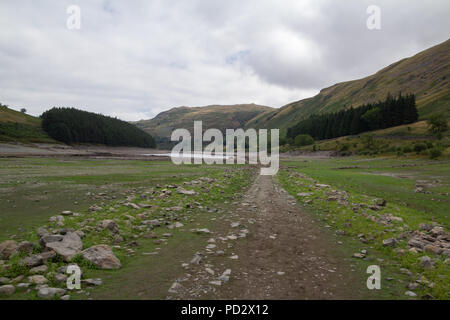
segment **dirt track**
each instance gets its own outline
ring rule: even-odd
[[[198,293],[194,296],[184,294],[176,298],[249,299],[358,299],[362,297],[356,287],[361,288],[361,281],[359,277],[352,278],[351,266],[334,251],[337,245],[329,233],[321,229],[309,214],[301,211],[293,198],[278,185],[275,178],[268,176],[259,176],[236,209],[230,216],[230,221],[239,221],[241,227],[248,227],[249,233],[245,239],[239,240],[225,256],[213,262],[215,266],[220,265],[232,269],[230,281],[209,290],[202,281],[190,281],[191,287],[185,292]],[[200,278],[204,272],[200,266],[195,277]],[[229,260],[229,254],[238,255],[238,260]]]

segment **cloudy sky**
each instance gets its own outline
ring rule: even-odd
[[[0,101],[16,109],[24,107],[35,116],[54,106],[74,107],[118,117],[125,120],[148,119],[163,111],[176,106],[201,106],[211,104],[255,103],[276,107],[316,94],[320,89],[342,81],[364,77],[395,61],[447,40],[450,28],[450,1],[446,0],[369,0],[178,0],[85,0],[1,0],[0,8]],[[369,15],[366,11],[369,5],[378,5],[381,10],[381,30],[369,30],[365,24]],[[67,29],[67,8],[73,4],[81,8],[81,29]]]

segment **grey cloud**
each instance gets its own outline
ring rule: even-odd
[[[351,0],[342,1],[326,0],[293,0],[205,1],[197,0],[121,1],[117,0],[39,1],[0,1],[0,101],[19,108],[24,107],[36,115],[53,106],[73,106],[130,120],[153,117],[158,113],[174,106],[243,103],[253,102],[277,107],[315,94],[323,87],[338,82],[365,76],[399,59],[446,40],[450,29],[449,11],[450,3],[443,0],[425,1]],[[372,3],[382,8],[382,31],[369,31],[366,27],[366,7]],[[80,31],[71,31],[66,28],[66,8],[75,2],[82,8],[82,26]]]

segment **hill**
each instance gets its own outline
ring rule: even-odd
[[[203,129],[212,128],[216,128],[224,132],[224,129],[243,128],[248,121],[261,114],[271,112],[274,108],[252,104],[239,104],[237,105],[213,105],[202,107],[177,107],[161,113],[154,118],[149,120],[142,120],[135,123],[135,125],[154,136],[159,147],[167,147],[170,143],[170,136],[173,130],[180,128],[189,129],[192,133],[194,120],[203,120]]]
[[[41,119],[36,117],[31,116],[24,113],[13,110],[4,105],[0,105],[0,141],[8,142],[12,141],[42,143],[55,143],[56,141],[51,138],[41,127]]]
[[[450,109],[450,39],[443,43],[421,52],[412,57],[401,60],[381,70],[373,75],[361,79],[339,83],[321,90],[319,94],[314,97],[294,102],[265,114],[261,114],[247,123],[246,127],[263,128],[280,128],[283,136],[286,132],[287,128],[291,126],[313,114],[323,114],[379,101],[384,100],[389,92],[394,95],[400,92],[415,94],[420,118],[423,119],[433,113]]]
[[[110,146],[128,146],[150,148],[155,148],[155,142],[152,136],[133,125],[127,122],[114,118],[73,108],[52,108],[42,114],[42,127],[53,139],[69,144],[76,144],[83,143],[98,144]]]

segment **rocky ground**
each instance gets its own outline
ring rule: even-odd
[[[362,298],[360,289],[362,283],[360,277],[353,277],[350,263],[339,258],[334,249],[333,238],[321,229],[311,216],[300,209],[294,198],[278,185],[275,179],[269,176],[259,176],[242,200],[230,214],[222,217],[228,227],[217,233],[211,233],[204,250],[197,253],[192,259],[181,265],[186,271],[184,276],[173,283],[168,298],[185,299],[202,299],[206,298],[219,299],[353,299]]]
[[[326,228],[332,230],[339,239],[341,243],[345,242],[348,248],[360,248],[357,252],[355,249],[351,255],[353,259],[376,264],[389,272],[388,276],[384,276],[383,282],[397,287],[389,294],[390,298],[414,297],[425,299],[450,299],[450,234],[444,226],[429,218],[423,218],[415,211],[409,208],[403,203],[389,203],[384,199],[374,197],[358,193],[335,189],[330,185],[322,183],[290,168],[284,168],[281,179],[295,197],[309,212],[314,213],[324,223]],[[415,192],[424,192],[416,185]]]
[[[117,198],[99,190],[95,197],[96,201],[87,211],[64,210],[28,235],[13,237],[0,243],[0,297],[27,299],[156,299],[343,299],[387,298],[404,299],[449,299],[450,236],[445,226],[422,218],[405,206],[322,183],[300,172],[294,167],[283,166],[278,177],[259,176],[255,168],[245,166],[225,167],[207,176],[186,176],[174,183],[158,183],[128,190],[124,198]],[[383,274],[381,295],[366,288],[366,267],[373,264],[381,266]],[[71,290],[67,289],[68,269],[75,265],[82,269],[81,289]],[[425,192],[424,186],[416,185],[415,193]]]

